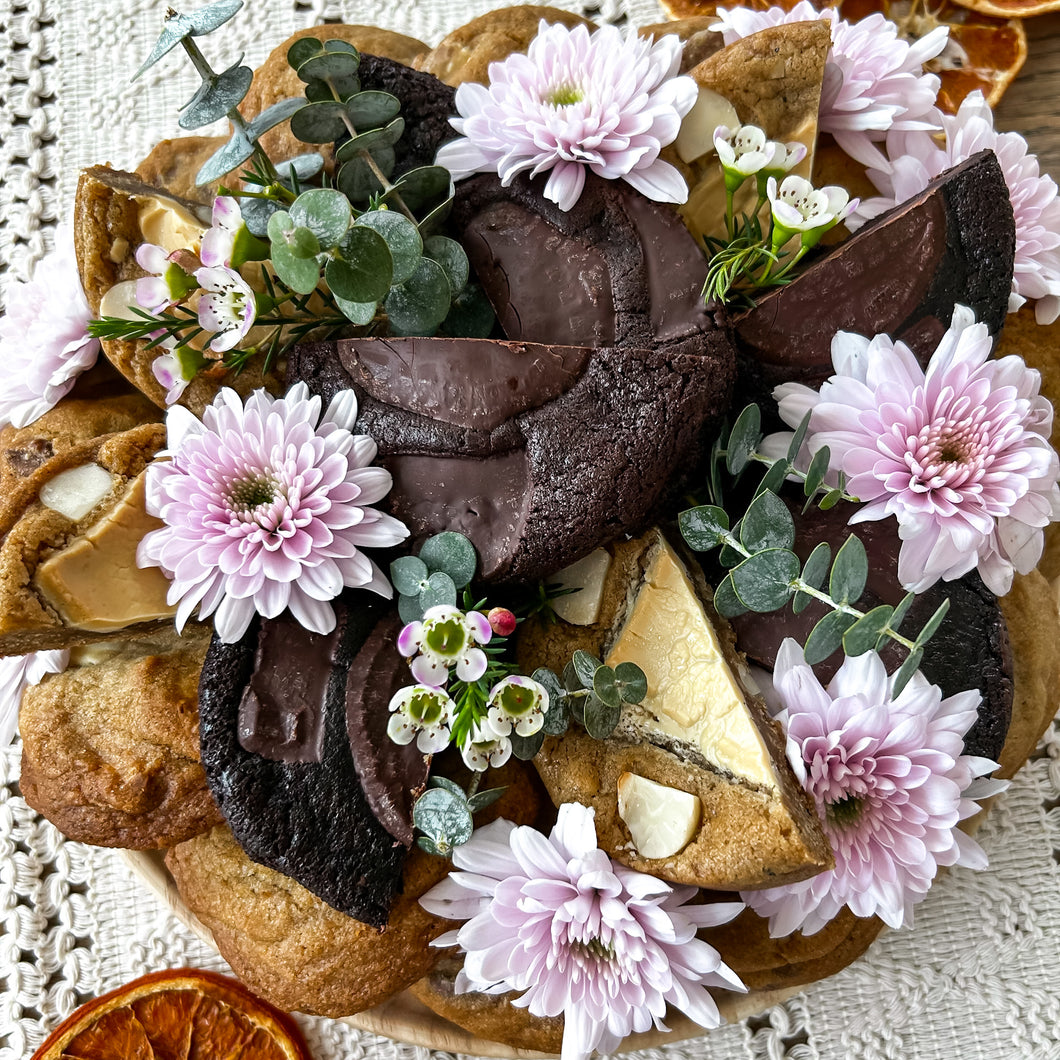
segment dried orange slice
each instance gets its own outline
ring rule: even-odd
[[[994,107],[1021,69],[1027,57],[1027,40],[1025,28],[1018,19],[1010,18],[1006,21],[980,13],[985,9],[976,5],[961,6],[948,0],[932,3],[919,0],[842,0],[838,7],[843,18],[854,23],[878,11],[898,25],[900,36],[911,41],[921,38],[939,25],[949,25],[949,42],[941,55],[926,64],[926,69],[938,75],[941,83],[937,102],[940,109],[947,113],[956,113],[961,101],[974,90],[982,91],[988,103]],[[977,12],[968,9],[972,6],[978,6]]]
[[[964,6],[982,14],[1004,19],[1009,18],[1020,19],[1053,11],[1060,10],[1060,0],[957,0]]]
[[[306,1042],[292,1018],[255,996],[235,980],[209,972],[182,968],[145,975],[81,1006],[54,1031],[33,1056],[32,1060],[237,1060],[311,1060]]]

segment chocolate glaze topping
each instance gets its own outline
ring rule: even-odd
[[[426,786],[432,757],[418,751],[415,744],[399,745],[388,737],[387,728],[390,716],[389,701],[396,692],[410,683],[408,665],[394,647],[403,624],[396,614],[389,614],[378,623],[354,658],[347,679],[346,704],[347,729],[355,768],[371,810],[392,836],[407,847],[413,842],[412,807]]]
[[[985,150],[938,177],[923,193],[880,216],[801,272],[791,283],[768,293],[735,323],[740,350],[752,360],[764,388],[789,379],[817,385],[832,373],[831,340],[838,329],[871,337],[882,332],[905,342],[925,362],[950,322],[955,303],[969,306],[994,334],[999,331],[1007,311],[1015,247],[1015,230],[1008,190],[995,154]]]
[[[610,272],[602,254],[594,247],[563,234],[537,214],[514,202],[493,202],[469,219],[460,236],[473,269],[490,299],[504,334],[513,339],[540,339],[548,342],[597,347],[615,343],[615,321]]]
[[[377,401],[461,427],[490,431],[518,414],[546,403],[568,390],[583,371],[589,355],[587,347],[461,338],[356,338],[337,342],[337,357],[352,379]]]
[[[340,628],[324,635],[311,633],[286,611],[276,619],[260,624],[252,676],[240,701],[238,713],[238,741],[245,750],[280,762],[297,763],[320,762],[323,750],[324,716],[341,637]]]

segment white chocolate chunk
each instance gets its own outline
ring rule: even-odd
[[[81,519],[94,509],[113,489],[114,479],[110,472],[94,463],[70,469],[57,475],[42,486],[39,496],[42,504],[75,522]]]
[[[556,597],[553,602],[553,608],[558,617],[574,625],[590,625],[597,620],[606,577],[612,559],[606,550],[599,548],[562,570],[550,580],[566,589],[573,588],[579,591]]]
[[[107,290],[101,299],[99,311],[99,318],[112,317],[131,320],[142,319],[132,309],[139,305],[136,296],[137,280],[127,280],[114,285]]]
[[[778,788],[776,773],[764,741],[748,709],[745,694],[723,655],[717,636],[692,583],[673,550],[663,541],[652,561],[629,616],[605,662],[613,667],[624,661],[636,663],[645,673],[649,690],[636,715],[638,725],[698,748],[706,761],[739,779],[774,790]]]
[[[151,196],[137,197],[139,226],[145,242],[160,246],[168,253],[184,249],[195,250],[199,248],[203,234],[209,226],[205,224],[177,201],[167,198]]]
[[[659,783],[630,772],[623,772],[617,781],[618,813],[627,826],[639,854],[646,858],[665,858],[679,853],[692,839],[698,829],[702,811],[701,801],[697,796]]]
[[[736,109],[728,99],[712,89],[701,86],[695,104],[683,120],[675,144],[678,155],[683,162],[688,163],[714,150],[713,135],[716,128],[722,124],[733,130],[741,124]]]

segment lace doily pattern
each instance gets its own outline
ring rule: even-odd
[[[1054,724],[1038,753],[996,805],[979,836],[992,861],[988,872],[955,871],[941,881],[918,910],[916,930],[887,934],[854,967],[757,1017],[721,1029],[704,1039],[641,1052],[642,1060],[997,1060],[1060,1059],[1060,724]],[[78,166],[107,160],[118,166],[133,166],[160,138],[179,134],[175,115],[195,84],[179,61],[162,62],[131,89],[127,78],[149,51],[166,5],[157,0],[0,0],[0,234],[0,281],[26,277],[49,244],[52,227],[70,209]],[[133,879],[117,853],[69,842],[22,801],[18,785],[18,747],[0,753],[0,1060],[24,1060],[75,1005],[149,970],[186,965],[225,971],[224,962]],[[208,53],[220,64],[244,52],[252,65],[298,27],[338,20],[387,25],[433,44],[450,29],[493,7],[498,0],[304,0],[250,0],[222,41],[208,41]],[[446,1060],[447,1055],[384,1040],[334,1021],[304,1017],[302,1023],[316,1060]],[[553,0],[558,5],[615,24],[656,22],[662,17],[655,0]]]

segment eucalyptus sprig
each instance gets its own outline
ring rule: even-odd
[[[729,515],[719,503],[695,506],[680,513],[678,521],[683,538],[693,550],[706,552],[720,547],[719,562],[729,570],[715,590],[714,604],[720,614],[731,618],[749,611],[760,613],[776,611],[790,603],[796,614],[816,599],[830,610],[811,630],[803,650],[810,665],[822,661],[841,647],[848,656],[881,649],[888,640],[904,648],[908,654],[895,676],[895,694],[899,693],[922,662],[924,647],[946,616],[950,601],[945,600],[915,637],[904,636],[899,629],[916,595],[909,592],[896,607],[881,605],[865,613],[854,606],[865,590],[869,561],[862,541],[851,533],[833,558],[828,543],[817,543],[804,564],[793,550],[796,536],[793,516],[776,492],[787,477],[801,478],[808,503],[827,508],[842,500],[857,501],[840,486],[828,488],[823,481],[830,457],[826,446],[818,451],[806,472],[799,472],[791,465],[805,438],[810,416],[805,417],[791,440],[786,457],[777,459],[762,455],[757,448],[761,440],[760,415],[756,406],[745,407],[728,436],[714,445],[711,462],[710,493],[717,502],[722,498],[721,473],[727,471],[736,478],[755,462],[768,466],[743,516],[732,525]]]
[[[449,856],[454,848],[467,842],[471,837],[474,828],[473,815],[501,797],[506,788],[501,787],[478,791],[482,774],[475,773],[466,792],[456,782],[440,776],[432,777],[427,788],[413,805],[412,817],[414,826],[423,833],[417,840],[417,845],[428,853],[439,856]]]

